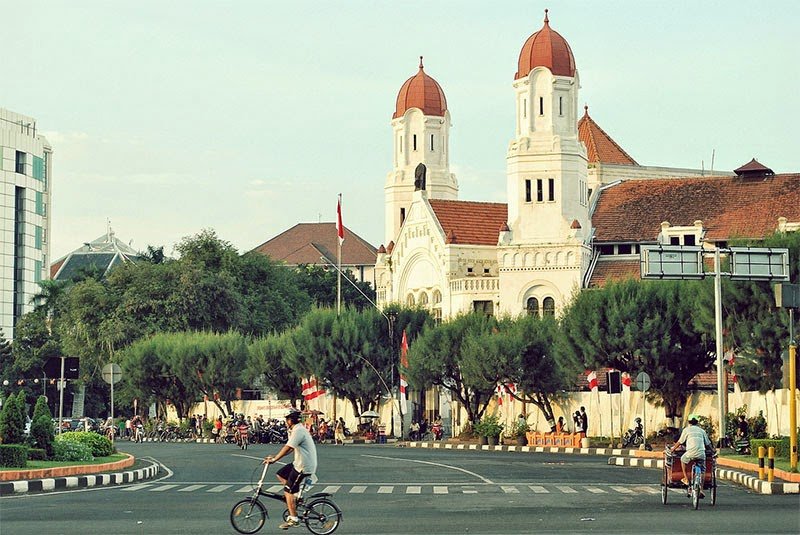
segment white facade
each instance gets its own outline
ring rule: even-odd
[[[16,320],[32,309],[31,298],[39,292],[38,282],[49,277],[49,239],[51,228],[52,149],[46,139],[37,133],[36,121],[32,118],[0,108],[0,166],[2,215],[0,222],[0,324],[7,339],[13,338]]]

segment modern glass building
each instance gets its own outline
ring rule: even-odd
[[[31,298],[39,292],[38,282],[48,277],[49,251],[52,161],[52,148],[44,137],[38,133],[36,119],[0,108],[0,180],[3,186],[0,195],[0,324],[6,337],[12,339],[17,319],[33,308]]]

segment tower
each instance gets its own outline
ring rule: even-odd
[[[449,170],[449,140],[450,118],[444,93],[440,85],[426,73],[420,56],[419,71],[404,82],[397,96],[395,111],[392,118],[393,140],[393,169],[387,176],[385,187],[385,243],[391,242],[397,235],[410,205],[415,187],[415,171],[420,162],[426,166],[426,194],[429,198],[444,199],[457,199],[458,189],[456,178]]]

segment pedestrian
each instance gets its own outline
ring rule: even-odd
[[[584,406],[580,406],[580,414],[582,421],[582,429],[583,433],[588,434],[588,416],[587,414]]]
[[[574,428],[574,433],[583,433],[583,420],[579,411],[576,411],[573,416]]]
[[[745,415],[741,414],[738,417],[737,427],[736,428],[736,432],[737,438],[742,439],[746,439],[748,435],[748,423],[746,420]]]
[[[336,423],[335,430],[335,444],[344,445],[345,433],[345,423],[343,417],[340,417]]]
[[[284,493],[288,511],[288,515],[285,522],[279,526],[281,530],[299,526],[300,522],[296,512],[295,493],[299,492],[302,481],[307,477],[314,479],[317,467],[317,454],[314,441],[305,426],[299,424],[301,416],[300,411],[292,411],[284,417],[290,434],[287,442],[275,456],[269,456],[264,459],[264,463],[269,464],[277,461],[290,453],[294,452],[293,462],[282,467],[276,474],[279,480],[284,486]]]
[[[129,417],[125,422],[125,435],[127,439],[130,439],[132,435],[132,421]]]

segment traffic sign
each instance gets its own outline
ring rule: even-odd
[[[649,390],[651,382],[649,375],[645,372],[640,372],[636,378],[636,388],[641,391],[645,392]]]
[[[117,383],[121,380],[122,374],[122,369],[118,364],[114,363],[109,363],[104,366],[102,370],[102,377],[105,382],[109,384],[113,384]]]

